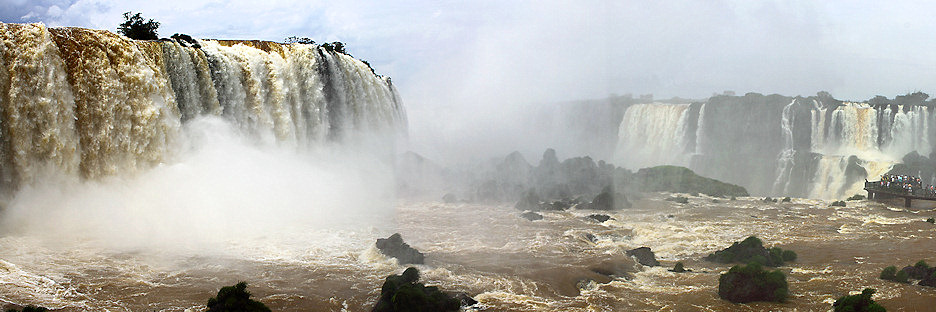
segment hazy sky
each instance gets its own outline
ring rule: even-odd
[[[309,37],[319,42],[339,40],[347,43],[350,54],[370,62],[379,73],[391,76],[402,95],[415,129],[486,127],[490,120],[472,114],[522,104],[605,97],[610,94],[655,94],[657,98],[676,96],[702,98],[726,90],[808,96],[825,89],[840,99],[863,100],[880,93],[889,97],[918,90],[933,94],[936,83],[936,40],[931,39],[936,28],[936,5],[918,1],[680,1],[379,1],[241,0],[223,1],[171,0],[0,0],[0,19],[5,22],[44,22],[50,26],[77,26],[115,30],[125,11],[139,12],[162,23],[159,32],[165,38],[177,32],[203,38],[259,39],[279,41],[293,35]],[[436,116],[463,116],[459,124],[433,124],[419,121],[450,120]]]

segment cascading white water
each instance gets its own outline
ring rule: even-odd
[[[866,103],[845,103],[829,106],[816,99],[788,98],[778,116],[754,120],[728,120],[710,113],[713,103],[705,103],[700,107],[695,151],[686,151],[684,142],[688,115],[688,105],[658,104],[641,104],[628,107],[621,124],[616,158],[618,164],[632,169],[663,164],[686,165],[692,154],[715,158],[704,151],[729,143],[717,141],[725,138],[725,134],[747,134],[751,122],[775,124],[776,139],[767,140],[753,135],[740,135],[742,141],[734,144],[764,148],[779,146],[776,158],[755,160],[741,158],[754,164],[763,163],[773,174],[764,189],[777,195],[784,195],[793,192],[805,192],[801,195],[824,199],[839,199],[859,193],[864,179],[855,175],[860,173],[859,166],[866,172],[865,178],[872,180],[887,172],[907,154],[914,151],[925,156],[932,152],[929,124],[934,117],[925,106],[885,108],[876,108]],[[808,113],[810,129],[796,129],[798,124],[796,118],[797,112]],[[718,168],[692,168],[705,171],[734,170],[738,168],[723,168],[725,164],[717,164]],[[849,170],[849,159],[852,155],[858,158]],[[805,187],[793,187],[794,179],[799,183],[806,183]],[[809,131],[808,142],[801,135]],[[744,136],[756,141],[744,142]],[[796,146],[810,146],[807,150]],[[694,161],[692,166],[701,166]]]
[[[700,155],[705,155],[706,151],[705,147],[706,145],[704,133],[706,124],[706,114],[705,116],[706,109],[706,105],[703,103],[700,107],[699,116],[697,125],[696,134],[695,154]]]
[[[200,116],[222,116],[244,133],[265,142],[308,149],[330,141],[346,141],[353,137],[377,134],[393,136],[405,130],[406,117],[395,90],[388,78],[378,76],[364,63],[349,56],[313,45],[247,41],[199,40],[200,48],[187,47],[172,41],[136,41],[105,31],[76,28],[47,28],[41,24],[0,24],[0,66],[0,105],[2,112],[0,146],[2,184],[6,190],[32,180],[38,170],[49,167],[50,171],[89,178],[136,172],[171,160],[175,151],[175,140],[184,122]]]
[[[615,157],[619,165],[632,169],[636,169],[659,165],[686,165],[688,158],[685,152],[685,138],[687,127],[689,104],[638,104],[630,107],[626,110],[620,127],[618,148]]]
[[[775,192],[779,192],[785,195],[789,190],[789,185],[791,181],[790,177],[795,163],[795,158],[796,152],[794,148],[793,130],[794,116],[792,110],[794,104],[796,104],[796,98],[783,108],[781,120],[781,127],[784,149],[778,157],[778,164],[776,177],[773,188]]]
[[[890,135],[891,141],[884,146],[885,154],[901,156],[913,151],[917,151],[920,155],[928,155],[933,151],[928,136],[930,116],[927,106],[915,106],[905,113],[902,105],[900,108],[886,128]],[[890,116],[890,107],[884,112]]]

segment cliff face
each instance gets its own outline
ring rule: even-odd
[[[107,31],[76,28],[47,28],[41,24],[0,24],[0,183],[5,190],[33,180],[39,170],[49,170],[91,178],[141,170],[166,160],[182,125],[189,120],[206,115],[224,117],[242,131],[257,139],[306,148],[328,141],[338,141],[360,134],[378,132],[405,132],[406,119],[402,104],[388,77],[376,76],[366,64],[345,54],[333,52],[314,45],[277,43],[257,41],[199,40],[198,49],[172,41],[134,41]]]
[[[638,104],[627,108],[620,126],[618,148],[614,158],[616,164],[633,169],[664,164],[685,165],[702,175],[744,186],[757,195],[782,195],[821,198],[840,198],[852,195],[858,191],[864,179],[877,179],[910,152],[929,155],[936,135],[929,126],[935,116],[926,105],[873,105],[865,103],[843,103],[828,96],[794,97],[750,93],[743,96],[714,96],[706,101],[689,104]]]

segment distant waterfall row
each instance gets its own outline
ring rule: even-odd
[[[173,41],[134,41],[106,31],[75,28],[47,28],[41,24],[0,24],[0,181],[5,189],[33,179],[42,171],[49,170],[90,178],[140,170],[168,160],[183,122],[202,115],[223,116],[246,134],[266,141],[306,148],[364,133],[405,131],[406,119],[402,104],[389,79],[377,75],[364,63],[344,54],[327,51],[319,46],[252,41],[199,41],[201,48],[185,47]]]
[[[703,103],[683,104],[636,104],[627,108],[620,126],[618,147],[615,158],[617,164],[633,169],[655,165],[670,164],[687,166],[705,175],[745,186],[754,194],[799,196],[828,199],[845,197],[860,193],[865,178],[872,180],[887,172],[907,154],[914,152],[928,157],[933,151],[932,143],[936,135],[930,124],[934,122],[934,114],[925,106],[892,105],[873,107],[865,103],[824,103],[816,97],[798,98],[750,94],[742,97],[716,96]]]

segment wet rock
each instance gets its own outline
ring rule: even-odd
[[[588,218],[592,219],[598,222],[604,222],[610,220],[611,218],[610,216],[603,214],[591,214],[593,215],[589,215]]]
[[[471,306],[477,304],[478,302],[465,292],[457,292],[455,293],[450,293],[450,296],[451,294],[453,298],[458,299],[461,304],[461,306]]]
[[[681,262],[677,262],[674,266],[674,268],[669,270],[671,272],[680,273],[691,272],[693,271],[689,269],[685,269],[683,263]]]
[[[407,243],[405,243],[399,233],[396,233],[385,239],[377,239],[376,246],[382,253],[388,256],[396,258],[400,264],[424,264],[424,255],[414,248],[410,247]]]
[[[523,213],[519,216],[530,221],[542,220],[543,216],[535,212],[529,211]]]
[[[596,243],[597,241],[597,239],[593,234],[589,233],[585,233],[583,236],[586,240],[592,243]]]
[[[451,193],[446,193],[442,198],[442,200],[446,203],[455,203],[458,201],[457,196]]]
[[[372,312],[428,311],[458,311],[463,302],[464,297],[461,299],[449,294],[442,292],[438,287],[432,286],[426,287],[423,283],[419,283],[419,273],[416,268],[410,267],[405,270],[402,274],[388,276],[381,288],[381,294]],[[475,301],[466,295],[463,296]]]
[[[604,276],[610,278],[621,277],[625,277],[633,263],[628,261],[623,261],[615,259],[610,259],[601,262],[595,265],[590,266],[589,269],[593,272]]]
[[[186,34],[181,34],[177,33],[171,36],[172,40],[173,39],[181,45],[188,47],[196,48],[196,49],[201,47],[197,40]]]
[[[648,246],[638,248],[626,251],[626,255],[636,258],[637,262],[645,266],[659,266],[659,262],[655,259],[655,255]]]

